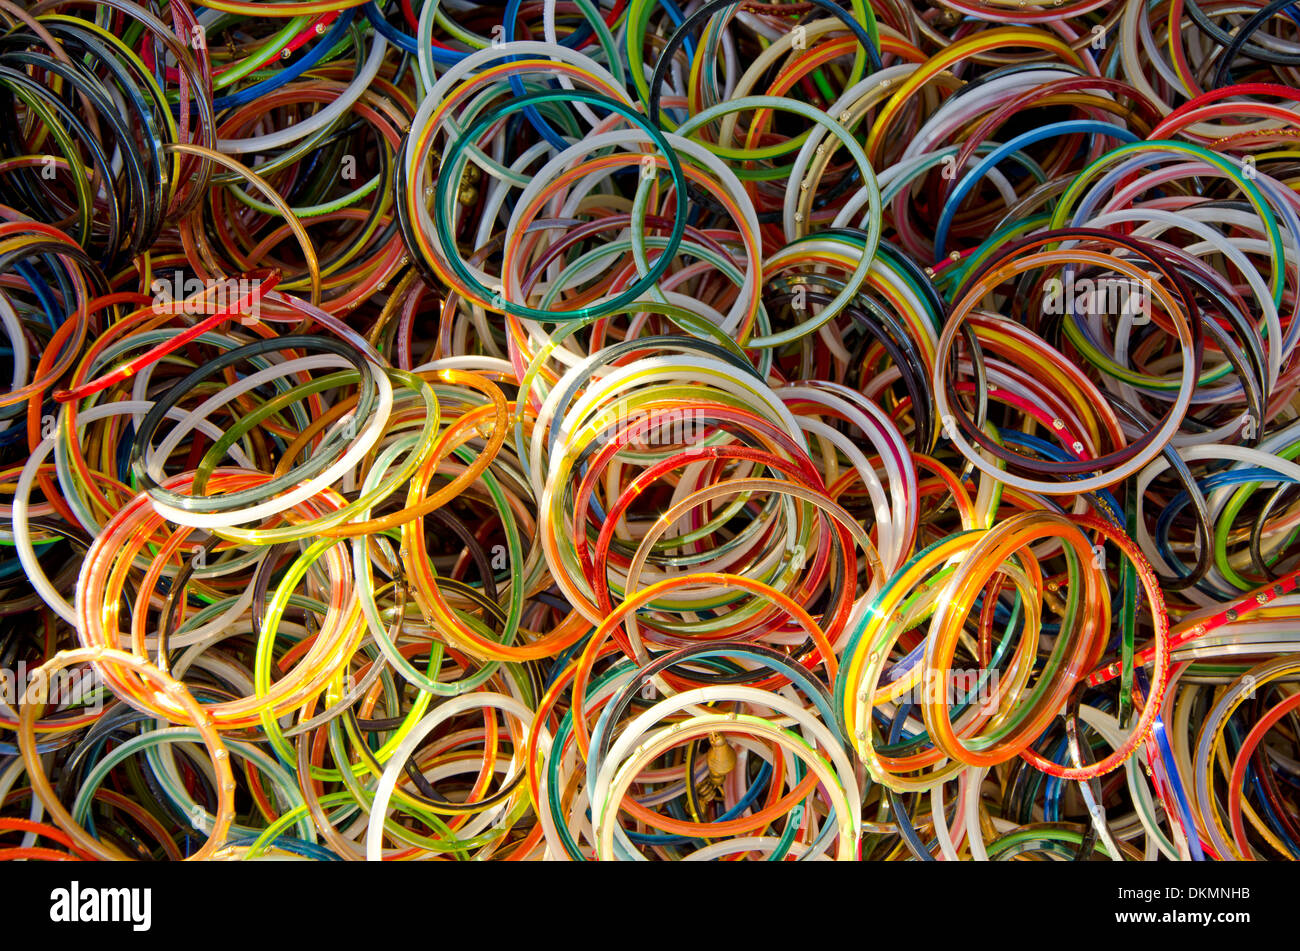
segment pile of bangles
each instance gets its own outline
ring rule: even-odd
[[[0,378],[0,758],[0,858],[67,860],[1300,860],[1300,5],[1288,0],[520,0],[481,5],[459,0],[0,0]]]

